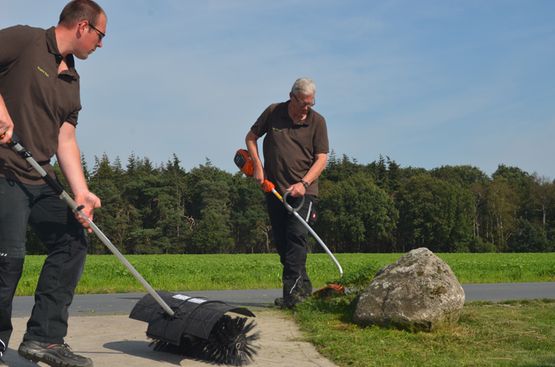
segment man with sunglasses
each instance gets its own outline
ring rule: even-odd
[[[325,119],[314,110],[316,86],[311,79],[301,78],[295,81],[289,94],[290,99],[285,102],[270,105],[260,116],[251,128],[246,137],[246,143],[254,164],[254,177],[261,185],[265,178],[274,183],[280,193],[288,192],[291,206],[297,207],[305,196],[304,205],[297,211],[303,218],[314,221],[316,216],[315,207],[318,191],[318,178],[326,166],[329,146]],[[312,293],[312,285],[306,270],[307,248],[307,229],[294,216],[287,212],[283,204],[273,194],[266,194],[266,201],[274,239],[283,269],[282,277],[283,289],[283,297],[275,300],[276,305],[283,308],[292,308]],[[265,135],[263,143],[264,166],[262,165],[256,140]]]
[[[100,207],[100,199],[89,190],[81,163],[81,157],[75,131],[81,106],[79,76],[75,68],[74,57],[85,61],[101,45],[106,31],[107,18],[103,9],[93,0],[73,0],[67,4],[61,12],[58,25],[45,30],[26,26],[16,26],[0,30],[0,339],[0,365],[5,364],[1,359],[1,355],[7,347],[12,331],[11,314],[13,297],[22,272],[25,253],[26,229],[28,223],[44,244],[47,254],[38,282],[35,294],[35,304],[23,340],[18,350],[20,355],[36,362],[43,362],[51,366],[84,367],[92,366],[91,359],[75,354],[63,341],[67,333],[68,310],[83,269],[87,248],[87,243],[83,227],[88,225],[82,218],[76,218],[67,207],[32,168],[6,145],[15,133],[49,174],[54,177],[54,171],[50,161],[54,154],[79,206],[83,206],[83,212],[92,219],[94,209]]]

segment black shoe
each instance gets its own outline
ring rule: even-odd
[[[51,344],[28,340],[22,342],[19,347],[18,352],[21,356],[34,362],[43,362],[54,367],[92,367],[93,363],[91,359],[73,353],[67,344]]]
[[[6,347],[6,346],[2,340],[0,338],[0,366],[7,366],[7,365],[2,358],[4,351],[5,353]]]
[[[284,298],[283,297],[279,297],[274,300],[274,305],[280,308],[284,308],[285,306]]]
[[[292,309],[294,306],[294,304],[289,300],[284,299],[283,297],[279,297],[274,300],[274,304],[278,307],[282,309]]]
[[[282,309],[293,309],[297,304],[302,302],[307,297],[303,297],[299,295],[292,295],[294,296],[284,298],[280,297],[274,300],[274,304],[278,307]]]

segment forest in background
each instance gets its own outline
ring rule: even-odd
[[[339,158],[332,152],[326,169],[321,177],[317,221],[313,228],[333,252],[404,252],[424,246],[435,252],[555,252],[555,182],[535,174],[530,174],[518,168],[502,165],[490,176],[473,166],[444,166],[430,170],[401,166],[386,156],[368,164],[359,164],[357,160],[344,155]],[[124,166],[119,157],[112,161],[105,155],[96,158],[91,170],[82,159],[91,190],[102,199],[102,208],[95,211],[95,222],[119,249],[125,254],[260,253],[273,252],[271,229],[265,207],[264,194],[254,181],[239,172],[232,174],[213,166],[210,160],[188,171],[182,168],[176,154],[164,164],[155,165],[148,159],[131,155]],[[45,253],[42,245],[30,230],[28,242],[28,253]],[[101,254],[109,252],[95,236],[90,235],[90,253]],[[320,252],[319,245],[311,240],[311,251]]]

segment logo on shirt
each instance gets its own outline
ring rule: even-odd
[[[43,69],[39,66],[37,66],[37,70],[39,71],[47,77],[49,77],[49,74]]]

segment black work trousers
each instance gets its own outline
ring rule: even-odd
[[[75,289],[83,271],[87,248],[87,242],[84,230],[67,206],[48,185],[26,185],[14,180],[0,177],[0,339],[7,345],[13,329],[11,321],[12,303],[16,288],[22,273],[25,254],[26,230],[28,223],[44,244],[47,250],[47,256],[41,271],[35,292],[35,303],[28,323],[24,339],[52,343],[62,343],[67,333],[68,309],[73,299]]]
[[[273,237],[283,268],[282,278],[283,286],[283,297],[286,303],[293,304],[299,300],[308,297],[312,292],[312,285],[306,270],[307,250],[307,238],[308,230],[299,220],[294,214],[288,212],[282,202],[269,192],[266,196],[266,201],[271,224]],[[316,199],[314,196],[306,195],[304,205],[297,211],[301,218],[306,221],[315,209]],[[300,204],[301,198],[296,198],[288,197],[288,203],[295,208]]]

